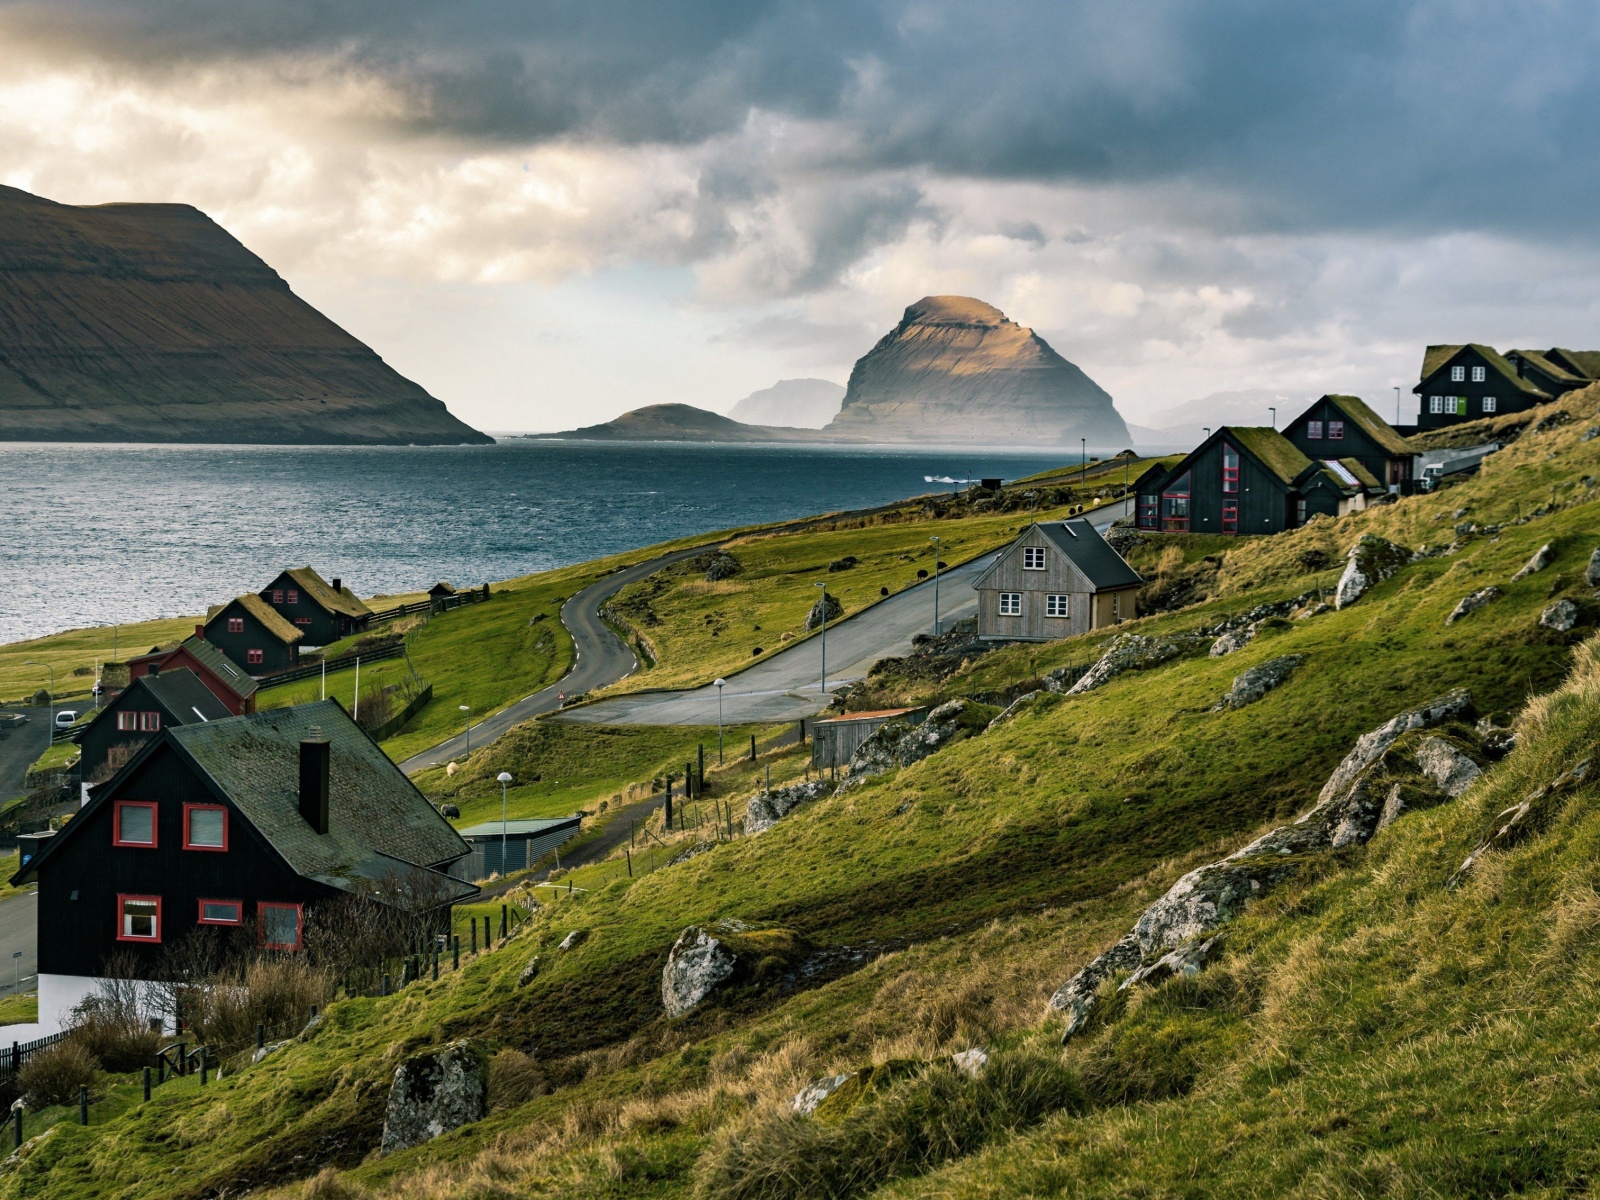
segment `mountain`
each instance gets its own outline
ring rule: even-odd
[[[819,379],[793,379],[780,381],[771,387],[754,392],[737,403],[728,415],[733,420],[749,424],[821,429],[839,412],[846,389],[831,381]]]
[[[816,430],[750,425],[682,403],[663,403],[632,410],[608,422],[564,432],[525,435],[533,439],[559,439],[646,441],[743,442],[814,441],[821,440]]]
[[[1214,429],[1223,425],[1262,426],[1269,423],[1269,409],[1275,407],[1280,428],[1316,398],[1308,394],[1290,394],[1264,389],[1246,389],[1215,393],[1149,413],[1144,419],[1147,434],[1152,436],[1138,438],[1143,443],[1170,443],[1194,446],[1204,439],[1206,428]]]
[[[1016,324],[991,305],[969,297],[930,295],[907,308],[900,323],[854,366],[840,413],[825,431],[875,442],[949,443],[1076,447],[1083,437],[1095,448],[1123,447],[1132,439],[1109,394],[1030,329]]]
[[[493,440],[453,417],[442,403],[386,365],[378,355],[302,300],[275,271],[204,214],[185,204],[62,205],[13,188],[0,187],[0,440],[330,444],[487,443]]]

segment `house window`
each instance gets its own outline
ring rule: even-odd
[[[1466,411],[1466,402],[1464,397],[1451,396],[1446,398],[1446,414],[1465,415]]]
[[[1296,525],[1303,525],[1307,519],[1307,502],[1305,498],[1296,498]]]
[[[260,943],[264,948],[286,950],[300,949],[302,930],[302,910],[300,904],[262,903],[257,906],[260,938]]]
[[[1486,376],[1486,369],[1482,366],[1474,366],[1471,370],[1471,381],[1477,383],[1485,382]]]
[[[218,900],[200,899],[198,903],[198,912],[197,923],[201,925],[217,925],[236,926],[242,924],[242,902],[235,900]]]
[[[264,651],[261,649],[247,649],[247,665],[264,665]]]
[[[116,718],[116,727],[119,732],[137,731],[139,713],[128,711],[126,712],[118,712]]]
[[[1225,502],[1221,509],[1221,532],[1225,534],[1238,534],[1238,508],[1236,502]]]
[[[1328,429],[1328,439],[1333,440],[1342,440],[1344,431],[1344,422],[1341,420],[1331,420],[1327,423]]]
[[[1000,592],[999,597],[999,616],[1022,616],[1022,594],[1018,592]]]
[[[275,605],[281,605],[284,601],[284,593],[282,589],[273,589],[271,593],[271,603]]]
[[[1155,530],[1158,525],[1159,497],[1153,494],[1140,494],[1138,501],[1138,514],[1137,523],[1139,528]]]
[[[1239,480],[1239,457],[1237,451],[1225,442],[1222,447],[1222,492],[1227,493],[1237,493]]]
[[[304,616],[294,618],[294,625],[308,627],[312,624],[312,618],[305,616]]]
[[[140,732],[159,732],[161,725],[161,714],[156,711],[145,711],[138,714]]]
[[[227,812],[224,807],[216,805],[198,805],[185,803],[184,808],[184,833],[183,848],[189,850],[225,851],[228,847],[228,833]]]
[[[119,894],[117,898],[118,912],[118,926],[117,941],[161,942],[161,898],[157,896],[144,896]]]
[[[1429,411],[1433,414],[1439,414],[1443,412],[1443,397],[1439,396],[1431,396],[1429,399]]]
[[[1162,529],[1166,531],[1187,531],[1189,524],[1189,505],[1191,482],[1190,473],[1186,472],[1162,496]]]
[[[1069,594],[1046,594],[1046,617],[1065,618],[1069,617]]]
[[[1046,570],[1045,551],[1044,547],[1025,547],[1023,551],[1023,569],[1028,570]]]
[[[1460,382],[1465,381],[1465,366],[1454,366],[1451,370],[1451,382]]]
[[[1120,613],[1120,592],[1113,592],[1111,599],[1112,618],[1114,623],[1120,623],[1121,618]]]
[[[1307,422],[1307,437],[1310,439],[1321,439],[1323,436],[1323,422],[1319,420],[1311,420]]]
[[[231,617],[227,619],[227,632],[231,634],[242,634],[244,631],[244,622],[242,617]]]
[[[290,588],[287,592],[287,603],[293,605],[297,604],[299,600],[299,594],[297,590]]]
[[[113,806],[114,846],[153,848],[157,845],[156,813],[158,808],[154,802],[118,801]]]
[[[1497,412],[1497,398],[1493,396],[1485,396],[1482,400],[1482,411],[1486,414]]]

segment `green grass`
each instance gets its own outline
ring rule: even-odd
[[[80,747],[73,742],[66,741],[53,744],[30,766],[30,772],[37,772],[62,769],[76,761],[80,753]]]
[[[550,895],[504,947],[391,998],[338,1001],[314,1039],[197,1094],[172,1092],[103,1126],[49,1141],[0,1182],[0,1196],[195,1196],[282,1184],[333,1167],[312,1195],[784,1196],[743,1187],[731,1146],[804,1147],[807,1171],[846,1180],[838,1194],[939,1195],[1550,1195],[1580,1193],[1600,1167],[1594,1011],[1600,996],[1600,828],[1594,783],[1574,793],[1522,847],[1495,856],[1457,893],[1442,885],[1500,811],[1600,744],[1600,667],[1586,650],[1567,689],[1528,707],[1519,751],[1462,802],[1407,816],[1370,847],[1327,857],[1318,873],[1267,897],[1226,932],[1226,960],[1209,975],[1139,994],[1063,1053],[1043,1001],[1185,871],[1304,809],[1361,732],[1456,685],[1471,688],[1480,711],[1515,711],[1569,677],[1575,640],[1538,629],[1537,616],[1556,596],[1588,597],[1581,570],[1597,540],[1593,492],[1576,481],[1600,474],[1600,441],[1579,441],[1595,402],[1581,398],[1579,425],[1524,439],[1461,488],[1224,550],[1214,600],[1124,628],[1159,635],[1305,590],[1304,551],[1346,545],[1365,529],[1434,542],[1464,504],[1483,522],[1559,501],[1554,512],[1409,566],[1350,608],[1273,629],[1228,658],[1189,657],[1053,703],[862,786],[800,808],[768,833],[724,843],[678,866]],[[393,1069],[406,1052],[463,1035],[534,1051],[555,1090],[408,1152],[371,1158]],[[825,950],[808,975],[782,955],[681,1022],[660,1016],[661,966],[681,929],[729,918],[777,944]],[[796,1089],[820,1075],[874,1064],[893,1079],[826,1137],[796,1129],[783,1110]],[[1012,682],[1055,661],[1083,661],[1104,635],[987,654],[950,682],[952,692]],[[1289,683],[1242,711],[1209,711],[1238,671],[1290,651],[1308,656]],[[939,1066],[939,1057],[981,1043],[1004,1067],[986,1101]],[[1043,1055],[1083,1083],[1039,1107],[1026,1063]],[[1506,595],[1451,627],[1443,619],[1462,596],[1493,581]],[[1513,583],[1509,576],[1544,542],[1558,552],[1550,569]],[[525,987],[515,981],[535,953],[542,969]],[[555,946],[580,927],[589,937],[568,953]],[[628,748],[616,760],[647,770],[650,759]],[[846,1153],[879,1163],[850,1175]]]
[[[38,1018],[38,999],[37,992],[23,992],[6,996],[0,1000],[0,1025],[35,1023]]]
[[[0,855],[0,901],[35,890],[36,885],[30,884],[20,887],[13,887],[8,881],[18,868],[19,852],[14,850],[7,854]]]

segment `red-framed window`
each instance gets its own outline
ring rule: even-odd
[[[225,852],[228,848],[229,826],[227,809],[219,805],[185,803],[183,807],[183,849],[190,850]]]
[[[1227,494],[1233,494],[1239,491],[1239,473],[1240,467],[1238,450],[1223,442],[1222,449],[1222,493]]]
[[[1167,490],[1163,492],[1161,499],[1161,528],[1165,531],[1187,531],[1189,527],[1189,509],[1191,490],[1191,475],[1187,472]]]
[[[137,801],[115,801],[113,808],[113,844],[120,847],[155,848],[158,843],[157,804],[153,802]]]
[[[198,899],[197,920],[198,925],[227,926],[237,926],[242,924],[243,903],[238,900],[206,899]]]
[[[298,626],[310,627],[312,623],[312,619],[307,616],[294,617],[294,624]]]
[[[260,945],[265,949],[298,950],[302,947],[303,925],[303,913],[301,904],[275,903],[258,903],[257,908],[257,919]]]
[[[284,601],[284,593],[283,589],[273,589],[271,593],[271,603],[275,605],[281,605]]]
[[[160,896],[118,894],[116,900],[117,941],[155,943],[161,942],[161,917],[162,901]]]
[[[1221,508],[1221,532],[1225,534],[1238,534],[1238,507],[1236,502],[1225,501]]]
[[[1339,440],[1343,438],[1344,432],[1344,422],[1341,420],[1330,420],[1328,423],[1328,438],[1331,440]]]
[[[118,732],[137,731],[139,713],[131,711],[118,711],[116,718],[116,727]]]
[[[299,592],[295,589],[289,589],[287,592],[287,603],[291,605],[297,604],[299,600]]]
[[[1139,528],[1153,530],[1158,528],[1160,497],[1154,494],[1140,494],[1138,501],[1138,509],[1137,522]]]
[[[1309,420],[1307,423],[1307,438],[1320,440],[1323,436],[1323,422],[1319,420]]]
[[[139,718],[139,728],[141,732],[159,732],[161,727],[161,714],[157,711],[143,711],[138,714]]]
[[[244,631],[244,622],[242,617],[229,617],[227,621],[226,631],[230,634],[242,634]]]
[[[247,649],[247,665],[264,665],[264,651],[261,649]]]

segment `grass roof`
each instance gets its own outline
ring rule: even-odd
[[[1444,369],[1463,350],[1471,349],[1513,388],[1531,397],[1539,399],[1553,399],[1550,394],[1519,375],[1516,366],[1492,347],[1482,344],[1471,343],[1451,346],[1438,345],[1428,347],[1425,353],[1421,382],[1412,390],[1420,394],[1433,376]]]
[[[1578,351],[1557,347],[1546,352],[1545,357],[1554,361],[1563,362],[1586,380],[1600,379],[1600,351]]]
[[[1223,436],[1249,453],[1288,487],[1312,465],[1312,461],[1279,432],[1269,427],[1238,427],[1228,426],[1218,430],[1218,436]]]
[[[1360,398],[1352,395],[1330,394],[1322,398],[1344,413],[1346,419],[1360,427],[1369,437],[1388,453],[1395,456],[1407,456],[1412,452],[1401,435]]]
[[[284,573],[296,582],[303,593],[311,598],[326,610],[357,618],[371,616],[371,610],[346,586],[336,590],[308,565],[303,567],[286,569]]]
[[[1509,360],[1526,362],[1556,381],[1565,384],[1575,386],[1585,383],[1587,379],[1548,357],[1547,353],[1528,350],[1511,350],[1506,356]]]
[[[266,628],[269,633],[286,644],[298,643],[305,635],[257,595],[251,593],[239,596],[227,604],[217,607],[208,614],[208,625],[234,604],[239,605]]]
[[[1336,460],[1341,466],[1370,490],[1382,491],[1386,490],[1384,486],[1361,460],[1353,457],[1347,457]]]

